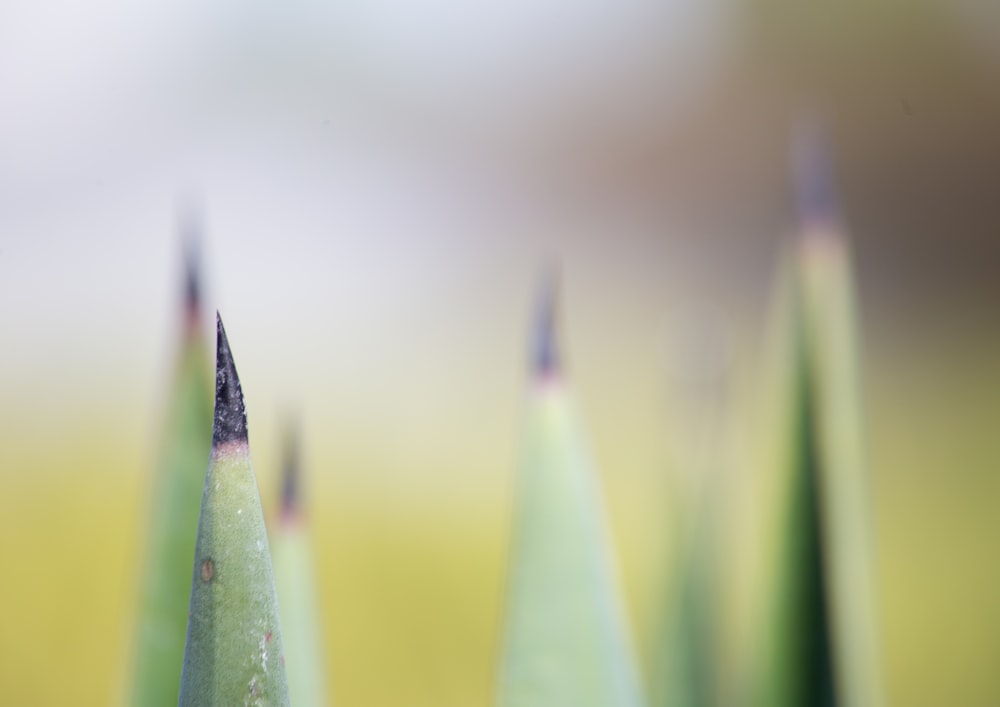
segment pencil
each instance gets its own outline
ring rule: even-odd
[[[179,705],[289,705],[282,638],[267,536],[256,480],[251,464],[245,406],[240,383],[221,319],[217,317],[217,356],[215,405],[211,455],[204,485],[191,584],[189,617],[180,692]]]
[[[272,556],[286,652],[289,693],[297,707],[317,707],[327,704],[328,696],[326,686],[320,605],[311,538],[306,516],[299,443],[296,431],[289,425],[285,435],[280,508],[272,526],[271,539]]]
[[[526,707],[530,705],[573,705],[577,707],[631,707],[641,703],[639,682],[633,659],[605,521],[600,490],[573,410],[556,335],[555,279],[551,276],[544,285],[537,309],[523,445],[515,495],[514,524],[509,563],[504,630],[498,688],[498,704],[502,707]]]
[[[201,287],[195,241],[190,235],[186,247],[181,346],[171,386],[160,455],[149,501],[149,519],[137,608],[129,703],[146,707],[176,706],[183,658],[190,587],[189,571],[193,560],[201,495],[211,443],[211,395],[208,353],[202,330]]]
[[[873,707],[883,704],[874,577],[874,541],[865,454],[856,295],[849,248],[835,187],[829,145],[815,123],[798,133],[793,158],[800,233],[787,264],[785,344],[786,383],[782,402],[783,449],[777,459],[784,486],[779,506],[784,509],[775,539],[778,546],[768,633],[772,638],[762,704],[791,707],[820,704]]]

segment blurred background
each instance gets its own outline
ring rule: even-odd
[[[166,2],[127,6],[105,0],[49,5],[15,0],[0,4],[0,579],[0,693],[9,705],[105,705],[119,700],[125,677],[148,486],[178,341],[182,287],[179,214],[193,205],[201,214],[207,298],[223,315],[246,395],[252,452],[267,513],[276,508],[281,422],[291,410],[301,421],[334,702],[340,705],[486,705],[492,698],[513,477],[521,422],[530,309],[541,262],[560,262],[568,369],[603,484],[637,649],[646,669],[671,535],[671,493],[686,439],[683,402],[695,341],[707,341],[728,387],[722,425],[728,483],[719,484],[719,506],[752,515],[766,316],[780,246],[796,229],[787,158],[790,127],[802,110],[819,111],[829,123],[858,279],[885,675],[890,701],[900,705],[988,705],[1000,703],[1000,566],[994,550],[1000,519],[1000,4],[935,0],[797,3],[790,0],[546,1],[473,4],[450,0],[319,3]]]

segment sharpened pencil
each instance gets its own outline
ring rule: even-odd
[[[874,542],[864,445],[857,316],[849,248],[838,206],[828,144],[814,123],[799,133],[793,156],[801,234],[789,259],[785,335],[787,377],[780,425],[786,430],[779,465],[784,484],[783,517],[776,539],[778,550],[768,634],[771,638],[762,704],[789,707],[812,705],[878,706],[883,704],[874,577]]]
[[[514,526],[509,562],[505,618],[497,703],[502,707],[573,705],[577,707],[631,707],[641,704],[641,694],[614,565],[600,490],[575,415],[565,380],[556,334],[555,282],[547,279],[538,307],[531,359],[531,378],[521,461],[515,495]]]
[[[289,689],[289,694],[297,707],[319,707],[329,703],[326,686],[321,614],[311,537],[307,522],[298,436],[290,426],[285,435],[280,508],[271,528],[271,546],[277,593],[281,613]]]
[[[212,408],[208,352],[202,331],[201,287],[195,241],[190,235],[186,245],[181,346],[169,396],[164,437],[149,505],[148,535],[144,544],[144,568],[137,607],[133,661],[130,679],[130,704],[146,707],[175,707],[177,700],[184,650],[190,587],[189,571],[193,561],[199,511],[207,461],[211,445]]]
[[[191,581],[190,606],[179,705],[289,705],[282,637],[270,554],[258,489],[250,458],[246,412],[241,386],[221,318],[217,318],[217,348],[216,391],[211,455],[204,486]]]

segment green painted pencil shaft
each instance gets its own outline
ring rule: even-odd
[[[883,703],[879,652],[874,567],[874,538],[868,473],[864,443],[858,332],[850,258],[845,238],[818,236],[803,241],[800,262],[806,325],[807,352],[813,367],[815,394],[821,403],[816,410],[816,443],[823,461],[820,492],[824,500],[824,526],[829,572],[829,602],[835,626],[835,662],[843,704],[853,707],[877,707]]]
[[[535,361],[536,378],[530,395],[515,501],[514,532],[511,548],[498,695],[500,707],[535,707],[561,705],[580,707],[631,707],[641,704],[641,692],[627,633],[622,602],[616,581],[599,488],[559,368],[553,337],[551,302],[542,307]]]
[[[653,638],[650,683],[650,702],[657,707],[714,707],[724,700],[722,693],[725,655],[720,633],[724,610],[720,579],[723,575],[719,560],[719,539],[726,494],[732,492],[722,486],[727,445],[728,354],[724,322],[708,310],[697,310],[696,326],[686,325],[674,345],[678,354],[670,357],[669,366],[671,408],[678,412],[669,422],[674,471],[671,500],[665,504],[675,539],[668,561],[668,582],[664,582],[656,633]]]
[[[793,294],[798,291],[794,286],[788,290],[791,299],[787,304],[782,361],[786,370],[778,427],[783,438],[778,448],[780,522],[774,539],[777,549],[773,582],[770,591],[771,619],[765,635],[769,638],[767,678],[759,704],[777,707],[797,707],[838,704],[834,673],[825,552],[819,494],[820,454],[816,441],[815,417],[816,397],[805,346],[800,299]]]
[[[325,655],[322,637],[322,619],[311,539],[303,507],[299,478],[298,454],[292,442],[288,440],[283,478],[281,511],[273,526],[271,537],[271,548],[277,593],[280,608],[287,667],[289,694],[297,707],[320,707],[328,704],[324,659]]]
[[[312,545],[304,527],[277,529],[272,538],[272,550],[277,590],[281,609],[284,642],[287,659],[289,693],[297,707],[319,706],[328,704],[326,687],[321,617],[318,609],[319,605],[313,561]]]
[[[721,656],[717,640],[719,607],[714,564],[712,528],[704,527],[714,514],[702,504],[695,503],[696,527],[683,529],[676,559],[671,564],[674,570],[670,585],[671,600],[662,611],[654,646],[654,663],[651,678],[651,703],[659,707],[712,707],[719,703],[718,675]]]
[[[193,560],[200,503],[211,442],[212,407],[208,357],[201,331],[200,305],[196,277],[189,261],[187,296],[183,343],[171,393],[161,454],[150,500],[150,519],[144,554],[144,572],[140,585],[129,703],[140,707],[175,706],[177,701],[186,632],[190,585],[189,573]]]
[[[243,396],[224,330],[219,319],[215,409],[212,452],[204,487],[191,583],[189,618],[179,701],[179,706],[211,705],[289,705],[284,652],[269,548],[256,480],[250,458]]]
[[[849,251],[837,214],[827,156],[822,142],[813,137],[797,146],[797,182],[803,231],[790,263],[786,295],[783,362],[787,371],[779,429],[785,430],[776,459],[783,485],[783,523],[775,540],[779,548],[774,579],[766,687],[761,704],[794,707],[822,704],[852,707],[878,707],[883,704],[874,577],[874,543],[863,435],[858,329]]]

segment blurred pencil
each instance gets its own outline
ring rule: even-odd
[[[775,507],[779,525],[772,534],[773,566],[769,588],[764,594],[768,602],[768,618],[764,634],[768,639],[763,688],[757,704],[779,707],[839,704],[834,681],[831,626],[826,574],[828,567],[825,556],[819,504],[819,452],[816,445],[815,416],[815,393],[805,356],[802,324],[794,271],[786,273],[789,280],[787,317],[781,332],[785,350],[781,352],[784,371],[776,423],[779,438],[772,453],[778,472]]]
[[[794,154],[801,233],[789,262],[785,360],[789,377],[783,397],[784,450],[778,462],[783,470],[785,513],[776,570],[771,621],[773,639],[763,704],[788,706],[830,704],[865,707],[883,704],[874,577],[874,542],[863,438],[858,326],[849,248],[839,216],[827,144],[811,125],[799,137]]]
[[[630,707],[641,704],[641,694],[615,573],[599,488],[574,413],[565,381],[556,336],[555,282],[551,279],[546,283],[537,311],[523,447],[515,497],[514,524],[509,564],[504,631],[497,701],[503,707],[555,705]]]
[[[148,535],[145,542],[143,575],[141,579],[135,630],[133,663],[130,679],[130,704],[152,707],[176,705],[183,659],[190,586],[189,572],[193,561],[199,509],[207,461],[211,444],[211,403],[209,362],[202,329],[202,301],[195,240],[189,234],[186,246],[185,277],[181,345],[169,395],[165,430],[148,507]]]
[[[838,222],[818,223],[808,228],[799,244],[798,263],[803,299],[806,354],[811,366],[813,393],[817,402],[814,419],[817,448],[821,455],[821,495],[823,499],[823,526],[829,571],[829,599],[835,638],[834,662],[843,704],[852,707],[877,707],[883,703],[874,558],[875,542],[865,441],[860,360],[860,341],[855,290],[850,251],[844,232]]]
[[[310,534],[306,518],[301,476],[300,451],[296,432],[290,427],[286,434],[283,465],[280,512],[272,525],[271,548],[287,663],[289,693],[297,707],[312,707],[329,704],[326,686],[321,614]]]
[[[720,563],[727,502],[733,480],[725,477],[732,432],[729,418],[729,353],[726,322],[712,307],[690,307],[673,327],[674,340],[668,363],[671,408],[677,412],[670,420],[670,440],[674,469],[673,497],[664,502],[676,538],[668,564],[669,574],[660,591],[657,626],[652,646],[651,703],[657,707],[711,707],[723,703],[722,688],[727,656],[722,634],[725,611],[721,580],[729,577]]]
[[[284,652],[266,530],[255,476],[251,464],[243,394],[221,319],[217,317],[217,356],[215,405],[211,456],[204,486],[191,581],[190,606],[179,705],[289,705]]]

